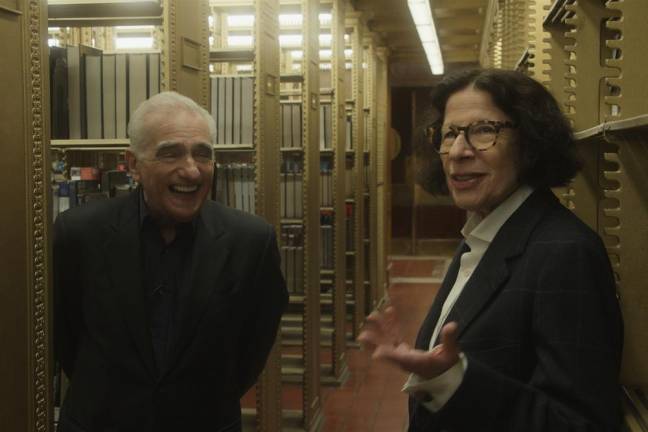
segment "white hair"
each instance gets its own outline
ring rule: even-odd
[[[158,112],[164,112],[173,113],[182,110],[199,115],[207,124],[212,145],[216,139],[216,124],[211,114],[191,99],[176,92],[170,91],[166,91],[155,95],[140,104],[131,116],[128,127],[128,133],[130,140],[130,149],[136,155],[141,155],[145,148],[150,137],[150,127],[156,127],[147,124],[145,120],[151,114]]]

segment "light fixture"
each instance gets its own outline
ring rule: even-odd
[[[128,49],[151,49],[153,46],[153,37],[117,37],[115,40],[115,48],[119,50]]]
[[[332,21],[332,14],[330,13],[321,13],[320,12],[319,17],[320,26],[330,26]]]
[[[300,14],[279,14],[279,21],[280,27],[301,27],[303,20],[303,16]]]
[[[227,15],[227,23],[228,27],[233,27],[250,28],[254,25],[255,17],[254,15]]]
[[[301,34],[279,34],[279,42],[281,47],[301,47],[303,39]]]
[[[319,55],[320,61],[323,60],[329,60],[330,62],[332,55],[332,50],[330,49],[322,49],[324,50],[319,50]]]
[[[332,36],[329,32],[325,34],[320,34],[319,37],[319,43],[321,47],[330,47],[332,42]]]
[[[252,72],[252,65],[250,64],[244,64],[242,65],[237,65],[236,68],[237,72]]]
[[[301,50],[294,50],[290,51],[291,58],[294,60],[302,60],[303,58],[303,51]]]
[[[437,34],[429,3],[430,0],[408,0],[408,6],[421,41],[431,70],[434,75],[440,75],[444,73],[444,66]]]
[[[228,36],[227,41],[228,47],[249,47],[253,46],[253,37],[248,35],[235,35],[231,36]]]
[[[345,58],[350,59],[348,58],[352,58],[353,50],[349,48],[347,49],[345,49],[344,52]]]

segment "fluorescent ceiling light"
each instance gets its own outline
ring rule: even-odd
[[[326,34],[320,34],[319,37],[319,42],[320,46],[330,47],[332,42],[332,37],[330,33]]]
[[[344,52],[345,58],[351,58],[353,53],[353,50],[351,49],[345,49]]]
[[[255,19],[254,15],[227,15],[227,23],[228,27],[253,27]]]
[[[320,13],[319,16],[319,21],[321,26],[327,26],[331,24],[332,20],[332,14],[328,13]]]
[[[302,44],[303,38],[301,34],[279,34],[279,42],[281,47],[300,47]]]
[[[434,75],[440,75],[444,73],[444,68],[443,61],[436,31],[430,7],[429,0],[408,0],[408,6],[424,49],[431,70]]]
[[[211,15],[209,15],[208,18],[208,23],[209,27],[213,27],[214,23],[214,17]]]
[[[345,69],[347,70],[351,70],[352,68],[352,63],[350,62],[346,62],[345,65]]]
[[[213,46],[214,42],[214,38],[213,36],[209,36],[209,45],[212,46]]]
[[[50,47],[55,46],[59,46],[59,43],[57,39],[53,38],[49,38],[48,41],[48,46]]]
[[[303,21],[303,16],[300,14],[280,14],[279,16],[279,20],[280,26],[301,26]]]
[[[115,41],[115,49],[149,49],[153,47],[153,37],[117,37]]]
[[[237,72],[251,72],[252,70],[252,65],[250,64],[245,64],[241,65],[237,65],[236,68]]]
[[[301,63],[294,63],[290,66],[292,66],[292,70],[296,72],[301,71]]]
[[[253,44],[253,37],[245,35],[239,35],[237,36],[228,36],[227,41],[228,46],[233,47],[251,47]]]
[[[320,70],[331,70],[331,63],[320,63]]]
[[[294,60],[299,60],[303,59],[303,51],[301,50],[292,50],[294,51],[290,51],[291,57]]]
[[[332,56],[332,50],[328,49],[322,49],[324,50],[320,50],[319,53],[320,60],[330,60]]]

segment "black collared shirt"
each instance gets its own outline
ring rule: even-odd
[[[192,253],[197,223],[195,219],[191,222],[176,225],[176,235],[172,243],[166,244],[163,238],[159,227],[148,211],[141,191],[140,200],[141,260],[143,271],[143,287],[145,291],[148,309],[148,319],[152,344],[159,375],[163,374],[168,366],[169,355],[178,330],[177,314],[178,295],[187,287],[192,258]]]

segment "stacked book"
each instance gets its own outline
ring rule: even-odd
[[[320,161],[320,207],[333,207],[333,173],[332,164],[330,159],[324,159]]]
[[[291,159],[283,160],[280,177],[281,199],[281,217],[285,219],[301,219],[303,216],[303,174],[302,165],[299,160]]]
[[[50,47],[51,127],[52,139],[127,139],[127,126],[132,114],[142,101],[160,92],[160,53],[105,53],[98,49],[88,46],[81,45],[62,47]]]
[[[320,256],[320,267],[323,269],[334,269],[334,252],[333,235],[334,213],[330,210],[320,210],[320,220],[321,238],[320,245],[321,249]]]
[[[282,102],[281,105],[280,115],[281,119],[281,148],[303,148],[302,137],[302,106],[301,102]]]
[[[304,272],[303,233],[303,225],[283,225],[281,232],[281,247],[280,251],[281,257],[282,269],[289,293],[294,294],[300,294],[304,292]]]
[[[213,76],[211,80],[211,112],[216,124],[217,132],[216,145],[238,145],[253,146],[254,126],[254,78],[249,76]]]
[[[319,132],[320,138],[320,150],[328,150],[333,148],[332,141],[332,107],[331,103],[321,103],[319,112],[320,124]]]
[[[72,167],[70,170],[70,179],[56,179],[52,184],[52,214],[55,221],[58,214],[70,208],[96,200],[106,199],[127,194],[135,187],[124,166],[116,170],[107,170],[101,171],[95,167]]]
[[[255,213],[255,172],[253,164],[245,163],[235,163],[221,164],[217,163],[215,167],[214,182],[212,189],[213,198],[225,205],[250,213]]]

